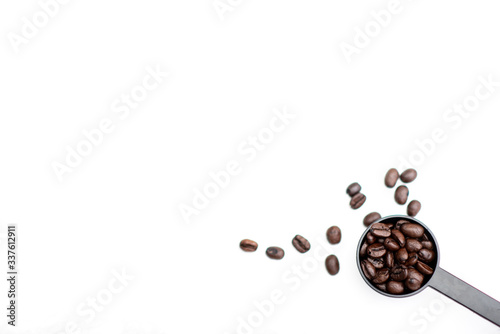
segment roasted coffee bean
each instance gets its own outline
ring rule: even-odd
[[[243,251],[248,252],[254,252],[257,250],[258,246],[257,242],[254,241],[249,239],[245,239],[240,242],[240,247]]]
[[[435,256],[435,252],[431,250],[424,248],[422,248],[418,253],[419,258],[421,261],[429,263],[430,262],[434,260]]]
[[[376,242],[377,240],[377,238],[370,232],[369,231],[366,235],[366,241],[370,244],[372,244]]]
[[[361,257],[365,257],[366,256],[367,248],[369,244],[368,244],[365,240],[360,248],[360,255]]]
[[[269,247],[266,251],[266,255],[270,258],[272,259],[279,260],[283,258],[285,254],[282,248],[278,247]]]
[[[375,258],[379,258],[386,254],[386,250],[383,244],[379,243],[374,243],[376,244],[369,245],[367,249],[367,252],[368,256]]]
[[[418,260],[418,256],[416,252],[413,252],[408,254],[408,258],[404,263],[407,267],[412,266],[416,264]]]
[[[414,252],[418,252],[421,248],[422,250],[422,245],[417,239],[409,238],[406,241],[406,248],[409,253]]]
[[[372,281],[374,282],[372,283],[378,284],[386,282],[389,278],[390,274],[389,269],[385,268],[379,270],[377,270],[376,274]]]
[[[399,174],[397,170],[393,168],[390,168],[386,174],[385,179],[385,185],[390,188],[393,188],[397,182],[399,177]]]
[[[415,291],[421,288],[422,282],[417,280],[414,278],[408,278],[405,282],[406,287],[410,290],[413,291]]]
[[[296,235],[292,241],[293,246],[301,253],[305,253],[310,250],[310,246],[311,248],[309,241],[303,237],[299,235]]]
[[[395,192],[395,200],[398,204],[403,205],[405,204],[408,198],[409,192],[408,188],[406,186],[402,185],[398,187]]]
[[[418,261],[415,266],[417,270],[421,273],[425,275],[431,275],[433,272],[433,268],[428,265],[420,261]]]
[[[340,243],[341,239],[341,231],[339,227],[337,226],[333,226],[329,228],[326,233],[327,239],[330,244],[336,244]]]
[[[373,264],[366,260],[363,260],[361,263],[361,267],[365,275],[368,279],[372,279],[376,274],[376,269],[373,265]]]
[[[367,259],[375,268],[380,269],[384,267],[384,260],[381,258],[377,258],[367,257]]]
[[[404,247],[406,243],[406,240],[404,235],[399,230],[393,229],[391,232],[392,238],[396,241],[397,241],[400,247]]]
[[[402,264],[406,262],[408,258],[408,253],[406,249],[405,248],[401,248],[396,252],[396,256],[395,256],[397,261]]]
[[[351,197],[352,197],[358,193],[359,193],[361,189],[361,185],[360,187],[359,183],[355,182],[350,185],[349,186],[346,191],[347,194]]]
[[[394,239],[390,238],[386,238],[384,242],[384,246],[387,250],[391,251],[395,251],[399,250],[400,246],[399,245]]]
[[[428,249],[433,250],[434,247],[432,242],[430,241],[424,241],[426,240],[422,241],[421,243],[423,247],[424,248]]]
[[[417,270],[413,268],[408,268],[408,271],[407,278],[412,278],[417,280],[421,282],[423,282],[424,278],[424,276]]]
[[[380,238],[385,238],[390,236],[391,234],[391,230],[389,226],[385,224],[381,223],[375,223],[371,226],[370,230],[373,235]]]
[[[387,284],[385,283],[380,283],[382,284],[377,284],[375,285],[378,289],[382,291],[387,292]]]
[[[339,263],[338,258],[334,255],[330,255],[326,258],[325,263],[325,264],[327,271],[330,275],[336,275],[339,271]]]
[[[365,195],[361,193],[357,193],[357,194],[353,196],[350,202],[350,205],[352,209],[357,209],[361,207],[364,203],[366,201],[366,197]]]
[[[417,200],[412,200],[408,205],[407,209],[407,213],[408,215],[413,217],[417,215],[419,212],[421,208],[421,203]]]
[[[405,236],[412,238],[417,238],[422,237],[424,233],[424,229],[421,225],[413,223],[409,223],[401,225],[400,230]]]
[[[394,265],[394,253],[392,252],[387,252],[385,256],[385,264],[388,268],[392,268]]]
[[[404,286],[403,282],[394,281],[390,281],[386,283],[386,291],[391,294],[402,294],[404,291]]]
[[[409,183],[415,180],[417,176],[417,172],[415,169],[409,168],[411,169],[408,169],[403,172],[400,177],[401,181],[405,183]]]
[[[400,230],[400,227],[404,224],[409,223],[409,221],[402,219],[403,220],[399,220],[396,224],[395,228],[396,230]]]
[[[373,223],[381,218],[381,215],[377,212],[373,212],[371,213],[370,213],[366,216],[365,217],[363,221],[363,224],[367,227]]]
[[[395,281],[404,281],[407,277],[408,273],[407,268],[403,265],[396,265],[391,269],[390,274],[391,279],[392,279]]]

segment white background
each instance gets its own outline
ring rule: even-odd
[[[16,53],[7,34],[20,34],[25,21],[41,10],[37,0],[0,3],[2,42],[0,46],[0,218],[2,233],[11,222],[19,225],[19,271],[18,328],[7,328],[4,310],[1,315],[0,333],[69,333],[64,327],[74,320],[80,333],[255,333],[260,334],[360,332],[364,330],[387,333],[500,333],[497,327],[429,289],[412,298],[392,299],[376,294],[362,280],[355,265],[355,247],[364,228],[361,222],[366,213],[376,210],[385,215],[405,213],[405,208],[394,203],[392,190],[383,185],[384,173],[417,150],[415,142],[429,138],[436,127],[444,130],[447,139],[416,165],[420,176],[410,186],[410,198],[422,201],[421,221],[430,226],[439,241],[442,267],[499,300],[498,263],[500,162],[498,158],[500,87],[455,129],[442,118],[447,109],[474,94],[480,76],[500,81],[499,6],[498,1],[401,1],[401,11],[348,63],[339,46],[344,42],[352,44],[358,29],[373,21],[370,11],[387,9],[389,1],[236,1],[222,19],[209,1],[70,1]],[[187,225],[179,211],[179,204],[191,205],[195,188],[201,189],[210,181],[209,172],[222,170],[230,160],[240,161],[242,172]],[[95,129],[103,118],[113,118],[117,128],[60,183],[52,167],[54,161],[65,163],[67,145],[74,147],[85,138],[81,131]],[[168,71],[170,76],[122,122],[111,109],[112,102],[142,82],[148,66]],[[274,109],[286,107],[297,117],[249,163],[238,151],[238,146],[270,124]],[[98,296],[113,278],[113,270],[124,270],[135,278],[90,321],[75,311],[89,298]],[[324,253],[316,261],[313,256],[330,225],[338,225],[343,231],[342,243],[325,249],[339,258],[341,269],[337,276],[329,276],[324,268]],[[274,289],[284,292],[284,301],[256,327],[238,330],[240,317],[246,321],[257,310],[254,303],[268,299]],[[345,188],[353,181],[360,182],[368,200],[360,210],[350,210]],[[307,264],[312,271],[296,290],[282,278],[294,266]],[[302,256],[291,247],[293,235],[301,234],[311,241],[313,250]],[[265,249],[273,244],[284,248],[287,256],[280,262],[266,258]],[[242,238],[253,238],[261,245],[256,253],[243,253],[237,245]],[[0,285],[1,310],[6,308],[6,286]]]

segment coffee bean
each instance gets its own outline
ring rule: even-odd
[[[406,287],[410,290],[413,291],[415,291],[421,288],[422,282],[417,280],[414,278],[408,278],[405,282]]]
[[[402,294],[404,291],[404,286],[403,282],[394,281],[390,281],[386,283],[386,291],[391,294]]]
[[[366,235],[366,241],[370,244],[372,244],[376,242],[377,240],[377,238],[370,232],[369,231]]]
[[[257,242],[254,241],[249,239],[245,239],[240,242],[240,247],[243,251],[248,252],[254,252],[257,250],[258,246]]]
[[[388,268],[392,268],[394,265],[394,253],[392,252],[387,252],[385,256],[385,264]]]
[[[368,244],[365,240],[360,248],[360,255],[361,257],[365,257],[366,255],[367,248],[369,244]]]
[[[398,220],[398,222],[396,224],[395,228],[396,230],[400,230],[400,227],[404,224],[409,223],[409,221],[402,219],[403,220]]]
[[[404,235],[398,230],[394,229],[391,231],[391,235],[394,240],[397,241],[400,247],[404,247],[406,243],[406,240]]]
[[[381,218],[381,215],[377,212],[374,212],[370,213],[366,216],[365,217],[363,221],[363,224],[368,227],[370,225],[374,222]]]
[[[417,215],[419,212],[421,208],[421,203],[417,200],[412,200],[408,205],[407,209],[407,213],[408,215],[413,217]]]
[[[387,285],[386,283],[383,283],[379,284],[374,285],[380,290],[386,292],[387,290]]]
[[[327,239],[330,244],[336,244],[340,243],[341,239],[341,231],[339,227],[337,226],[333,226],[329,228],[326,233]]]
[[[426,240],[422,241],[421,243],[423,247],[424,248],[428,249],[433,250],[433,243],[430,241],[424,241]]]
[[[424,277],[420,272],[413,268],[408,268],[407,278],[412,278],[417,280],[423,283]]]
[[[391,251],[395,251],[399,250],[400,246],[399,245],[394,239],[390,238],[386,238],[384,242],[384,246],[387,250]]]
[[[408,258],[408,253],[406,249],[404,248],[400,248],[396,253],[396,255],[395,256],[397,261],[402,264],[405,263]]]
[[[267,247],[266,254],[267,256],[272,259],[279,260],[283,258],[285,254],[284,253],[283,249],[279,247],[269,247],[268,249]]]
[[[375,268],[380,269],[384,267],[384,260],[381,258],[377,258],[367,257],[367,259]]]
[[[388,225],[381,223],[375,223],[371,226],[370,230],[373,235],[377,237],[384,238],[389,237],[391,234],[391,230],[388,226]]]
[[[374,282],[372,283],[378,284],[386,282],[389,278],[390,274],[389,269],[385,268],[379,270],[377,270],[376,274],[372,281]]]
[[[424,233],[424,229],[421,225],[413,223],[409,223],[401,225],[400,230],[405,236],[412,238],[417,238],[422,237]]]
[[[408,254],[408,258],[405,262],[404,264],[408,267],[412,266],[416,264],[418,260],[418,256],[416,252],[413,252]]]
[[[293,246],[301,253],[305,253],[305,252],[309,251],[310,247],[311,247],[309,241],[303,237],[299,235],[296,235],[294,239],[292,241]]]
[[[421,261],[429,263],[430,262],[434,260],[435,256],[435,252],[431,250],[424,248],[422,248],[418,253],[419,258]]]
[[[418,261],[415,267],[421,273],[425,275],[431,275],[433,272],[433,268],[428,265],[420,261]]]
[[[376,268],[373,265],[373,264],[366,260],[364,260],[361,262],[361,266],[364,273],[367,278],[371,279],[375,276],[376,272]]]
[[[417,176],[417,172],[415,169],[409,168],[411,169],[408,169],[403,172],[400,177],[401,181],[405,183],[409,183],[415,180]]]
[[[390,188],[393,188],[397,182],[399,177],[399,174],[397,170],[393,168],[392,168],[386,173],[385,180],[385,185]]]
[[[339,263],[338,258],[334,255],[330,255],[326,258],[325,262],[326,268],[329,274],[332,275],[336,275],[339,271]]]
[[[407,187],[403,185],[402,185],[398,187],[395,192],[395,200],[398,204],[402,205],[406,203],[407,199],[408,199],[409,191]]]
[[[385,255],[386,251],[383,244],[379,243],[376,243],[369,246],[368,245],[367,252],[368,256],[375,258],[379,258]]]
[[[407,268],[403,265],[397,265],[392,268],[390,272],[391,273],[390,276],[394,281],[404,281],[407,277],[408,273]]]
[[[350,202],[350,205],[352,209],[357,209],[361,207],[364,203],[366,201],[366,197],[365,195],[361,193],[357,193],[357,194],[353,196]]]
[[[422,245],[417,239],[409,238],[406,241],[406,248],[409,253],[414,252],[418,252],[421,248],[422,250]]]
[[[359,193],[361,189],[361,185],[360,187],[359,183],[355,182],[350,185],[349,186],[346,191],[347,194],[351,197],[352,197],[358,193]]]

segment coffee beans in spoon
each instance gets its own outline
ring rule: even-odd
[[[371,226],[363,241],[359,256],[359,262],[364,276],[372,283],[374,287],[390,294],[398,295],[410,293],[419,289],[429,280],[437,265],[435,249],[435,245],[431,238],[427,235],[422,225],[402,219],[394,223],[376,223]]]

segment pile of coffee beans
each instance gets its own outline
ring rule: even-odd
[[[403,219],[397,219],[387,222],[372,224],[362,241],[359,253],[359,262],[364,275],[373,286],[382,291],[396,295],[407,294],[418,290],[429,280],[437,265],[437,260],[435,244],[431,236],[427,233],[422,225]]]
[[[292,240],[293,247],[300,253],[307,253],[311,248],[311,244],[307,239],[300,235],[296,235]],[[339,259],[333,254],[327,257],[325,261],[325,266],[329,275],[336,275],[339,271]],[[337,226],[331,226],[326,233],[326,237],[329,243],[333,245],[340,243],[341,239],[341,229]],[[266,254],[270,259],[279,260],[283,259],[285,255],[285,251],[281,248],[276,246],[266,248]],[[258,243],[249,239],[243,239],[240,243],[240,248],[246,252],[255,252],[258,248]]]

